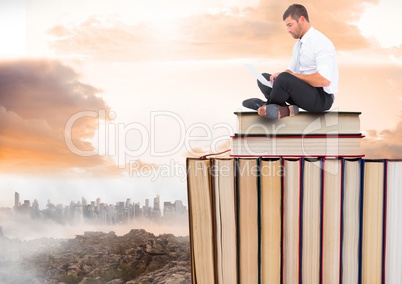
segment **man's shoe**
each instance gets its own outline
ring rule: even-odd
[[[299,112],[299,107],[295,105],[290,105],[289,108],[289,116],[294,116],[298,114]]]
[[[277,119],[283,118],[289,116],[294,116],[298,114],[299,112],[299,108],[295,105],[285,106],[281,106],[274,104],[269,104],[264,107],[266,108],[261,108],[258,112],[260,116],[264,116],[270,119],[276,120]]]
[[[288,116],[294,116],[298,114],[299,113],[299,109],[298,106],[294,105],[291,105],[287,106],[279,106],[278,109],[278,118],[282,118]]]
[[[243,103],[242,103],[244,107],[249,108],[255,110],[256,110],[267,103],[262,100],[257,98],[251,98],[243,101]]]

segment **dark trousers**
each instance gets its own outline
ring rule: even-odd
[[[275,80],[272,88],[266,86],[257,81],[260,89],[266,98],[267,100],[267,104],[275,104],[283,106],[288,104],[292,105],[296,105],[305,110],[311,112],[323,112],[331,108],[334,100],[333,95],[326,93],[321,87],[317,88],[312,86],[289,73],[283,71]],[[267,73],[262,74],[268,81],[271,75]]]

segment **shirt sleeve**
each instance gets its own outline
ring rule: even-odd
[[[336,51],[332,44],[330,44],[326,43],[321,49],[317,51],[316,58],[317,72],[329,81],[332,82],[334,78],[333,79],[334,73],[334,66],[337,64],[336,59]]]

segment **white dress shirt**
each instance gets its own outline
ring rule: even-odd
[[[299,74],[312,74],[317,72],[329,81],[330,81],[330,86],[324,87],[324,91],[335,96],[338,91],[338,76],[339,78],[338,67],[336,57],[336,51],[333,44],[325,35],[311,27],[303,36],[301,40],[300,38],[301,43],[299,63]],[[298,57],[297,53],[298,51],[298,42],[295,43],[293,50],[292,59],[288,69],[296,73],[296,69]]]

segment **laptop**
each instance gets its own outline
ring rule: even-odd
[[[264,77],[262,75],[253,65],[249,64],[244,64],[249,70],[258,80],[258,81],[264,85],[272,88],[273,86],[271,82],[269,81]]]

